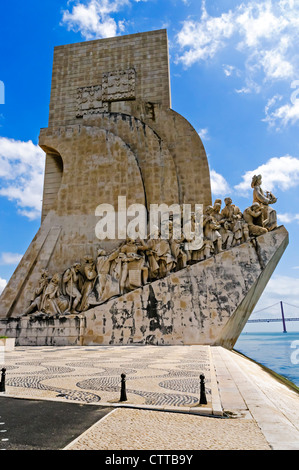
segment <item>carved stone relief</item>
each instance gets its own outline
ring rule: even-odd
[[[260,185],[262,179],[259,175],[258,184],[253,185],[253,195],[254,203],[242,212],[232,201],[229,197],[224,199],[225,207],[221,210],[222,201],[218,198],[212,206],[208,206],[204,212],[203,223],[203,231],[204,235],[203,246],[198,250],[189,251],[186,247],[186,239],[177,240],[173,238],[172,221],[169,228],[170,239],[162,239],[160,232],[156,226],[157,236],[153,238],[150,233],[148,240],[134,240],[129,238],[110,254],[101,248],[98,249],[98,256],[96,260],[87,255],[82,263],[76,263],[65,271],[62,276],[57,273],[51,278],[45,269],[42,273],[41,278],[32,300],[24,315],[41,314],[52,315],[83,312],[110,299],[121,295],[143,286],[158,279],[162,279],[171,273],[183,269],[188,265],[201,261],[238,245],[274,229],[273,224],[269,227],[269,220],[264,218],[265,205],[276,202],[276,198],[272,194],[268,201],[256,202],[257,188],[262,195]]]
[[[97,85],[95,86],[81,87],[77,89],[77,117],[82,117],[87,114],[95,114],[103,112],[108,111],[108,103],[104,103],[102,99],[102,85]]]
[[[136,74],[134,68],[129,68],[129,69],[104,73],[102,77],[102,83],[103,101],[108,102],[123,100],[131,100],[136,98],[135,93],[135,88]]]
[[[77,117],[82,117],[86,115],[96,114],[109,111],[109,102],[127,100],[131,100],[136,98],[135,93],[135,70],[132,68],[129,69],[109,72],[102,75],[102,83],[97,85],[77,88]]]

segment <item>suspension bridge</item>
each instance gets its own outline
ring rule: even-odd
[[[284,302],[280,301],[270,306],[257,311],[253,312],[253,314],[256,314],[267,310],[268,312],[271,307],[271,310],[274,306],[279,305],[280,307],[280,312],[281,316],[278,318],[266,318],[250,319],[246,322],[249,323],[263,323],[278,322],[282,322],[283,332],[286,333],[287,331],[286,326],[286,322],[299,321],[299,317],[286,317],[284,311],[284,305],[286,305],[299,310],[299,306],[292,305],[286,302]]]

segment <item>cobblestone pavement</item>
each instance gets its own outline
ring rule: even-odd
[[[5,358],[7,392],[11,395],[19,397],[61,399],[93,404],[112,403],[118,403],[120,398],[121,374],[126,374],[126,390],[128,403],[135,405],[150,405],[161,407],[195,407],[199,405],[200,393],[200,375],[205,374],[205,388],[207,403],[205,409],[211,412],[212,396],[211,370],[214,371],[208,346],[175,347],[108,347],[92,346],[90,347],[65,347],[61,348],[43,347],[17,347],[14,351],[6,353]],[[216,388],[214,394],[218,394]]]
[[[6,367],[6,396],[111,407],[113,411],[67,445],[64,449],[133,450],[236,449],[299,449],[299,403],[298,394],[266,372],[258,365],[236,353],[219,347],[199,346],[114,346],[108,347],[92,346],[88,347],[16,347],[14,351],[5,353],[2,366]],[[200,405],[200,374],[205,376],[207,405]],[[126,373],[127,402],[120,403],[121,373]]]
[[[96,424],[87,432],[83,434],[80,438],[69,445],[65,450],[151,450],[155,449],[164,450],[270,450],[269,444],[254,421],[245,419],[226,419],[174,413],[143,410],[116,409]]]

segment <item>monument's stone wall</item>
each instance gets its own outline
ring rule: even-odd
[[[283,226],[273,231],[221,253],[122,296],[111,300],[86,312],[82,315],[53,318],[31,317],[0,321],[0,335],[5,334],[16,338],[19,345],[108,345],[141,344],[167,345],[178,344],[201,344],[220,345],[231,349],[234,345],[285,249],[288,243],[288,234]]]
[[[211,203],[211,195],[209,169],[204,148],[198,135],[188,121],[170,109],[171,105],[167,34],[166,30],[149,32],[61,46],[54,48],[54,56],[48,130],[41,130],[41,145],[46,153],[46,165],[43,200],[42,221],[53,207],[60,185],[64,169],[64,159],[45,137],[49,129],[54,127],[71,138],[73,126],[97,126],[115,133],[129,146],[134,141],[135,156],[143,170],[142,175],[148,201],[165,203],[169,200],[181,203],[202,203],[206,205]],[[161,200],[161,186],[165,192]],[[129,135],[134,133],[134,138]]]
[[[231,348],[242,330],[287,244],[288,236],[283,226],[277,229],[276,212],[267,206],[276,202],[274,195],[265,202],[260,175],[254,177],[254,204],[243,212],[228,198],[224,199],[225,207],[221,210],[222,201],[212,204],[209,167],[204,147],[198,134],[186,119],[170,108],[170,92],[167,35],[165,30],[56,47],[54,52],[53,73],[48,127],[40,131],[39,145],[46,153],[42,215],[40,228],[0,297],[0,333],[15,337],[19,345],[160,344],[219,344]],[[100,240],[95,230],[101,214],[97,214],[97,207],[104,204],[114,208],[117,221],[119,196],[125,196],[127,209],[131,204],[140,204],[145,209],[148,224],[152,204],[179,205],[182,213],[182,205],[203,204],[203,245],[192,251],[186,246],[187,237],[151,238],[149,232],[140,240],[131,240],[116,233],[107,240]]]
[[[54,53],[51,94],[49,116],[49,127],[72,124],[76,116],[81,117],[91,113],[96,114],[103,112],[125,112],[127,108],[125,102],[130,100],[141,99],[146,102],[159,103],[168,108],[171,106],[167,31],[161,30],[123,36],[54,47]]]
[[[105,112],[116,112],[131,115],[131,103],[140,100],[149,103],[151,107],[158,103],[167,108],[171,108],[171,99],[168,54],[168,43],[166,30],[159,30],[150,32],[85,42],[55,47],[52,74],[52,81],[48,127],[53,127],[81,124],[92,117],[98,116]],[[55,162],[50,150],[44,147],[47,154],[43,200],[42,221],[54,204],[55,192],[59,189],[63,167],[63,158],[56,157]]]
[[[149,210],[151,204],[211,204],[211,193],[209,167],[204,147],[198,134],[187,120],[170,108],[170,92],[167,35],[165,30],[151,32],[56,47],[54,53],[53,72],[48,129],[41,129],[39,144],[46,154],[41,228],[20,263],[0,298],[0,317],[22,315],[30,303],[42,269],[48,269],[51,275],[61,273],[75,262],[81,262],[86,254],[95,258],[100,245],[109,251],[118,246],[121,240],[101,241],[96,237],[95,228],[99,218],[94,214],[99,204],[111,204],[117,213],[118,196],[126,196],[127,204],[142,204]],[[53,239],[53,226],[56,234]]]
[[[284,226],[255,240],[240,245],[168,276],[116,299],[111,300],[104,305],[97,307],[86,312],[84,344],[128,344],[132,343],[151,344],[211,344],[224,345],[229,348],[233,347],[275,268],[288,243],[288,234]]]

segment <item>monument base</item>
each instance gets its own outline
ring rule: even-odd
[[[6,319],[0,321],[0,334],[16,338],[16,345],[28,346],[105,345],[124,345],[128,344],[145,345],[217,345],[232,349],[261,295],[288,243],[288,231],[282,226],[274,230],[172,274],[119,297],[112,299],[81,314],[55,317],[47,317],[37,314],[33,316]]]

